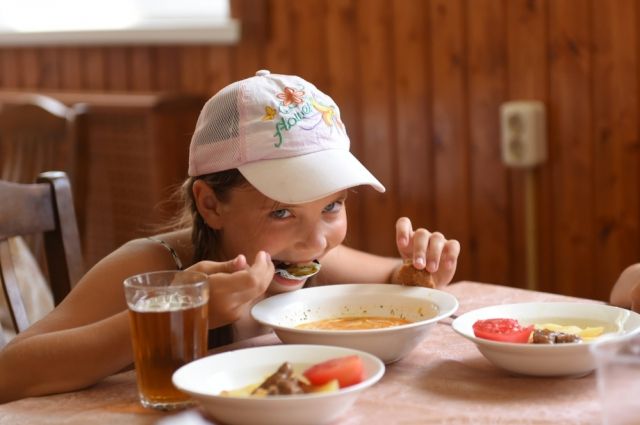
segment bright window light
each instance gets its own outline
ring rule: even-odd
[[[0,44],[85,44],[105,42],[121,44],[138,41],[147,42],[158,42],[221,41],[232,42],[237,39],[239,30],[237,23],[230,18],[229,0],[0,0]]]

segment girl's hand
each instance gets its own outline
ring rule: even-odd
[[[187,269],[191,271],[198,271],[206,273],[208,277],[210,291],[209,298],[209,327],[214,328],[237,321],[246,309],[250,307],[253,301],[264,294],[272,280],[275,270],[269,254],[261,250],[256,256],[253,264],[249,266],[244,255],[240,255],[232,260],[225,262],[203,261],[197,263]]]
[[[460,243],[456,240],[447,240],[442,233],[436,232],[432,233],[423,228],[413,229],[411,221],[406,217],[400,217],[396,223],[396,240],[398,249],[403,260],[412,260],[413,266],[417,269],[425,269],[432,274],[437,287],[443,287],[451,281],[455,273],[458,258],[460,251]]]

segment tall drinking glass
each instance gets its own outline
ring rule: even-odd
[[[177,409],[192,404],[189,396],[176,389],[171,381],[173,372],[186,363],[204,356],[207,350],[209,287],[204,273],[183,271],[157,271],[132,276],[124,280],[124,289],[129,311],[130,322],[139,396],[142,406],[165,410]]]
[[[640,334],[636,334],[619,338],[605,339],[595,343],[590,347],[596,361],[596,369],[598,390],[602,409],[603,425],[628,425],[640,423]]]

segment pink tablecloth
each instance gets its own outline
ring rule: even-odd
[[[438,323],[433,329],[424,342],[405,358],[387,367],[385,375],[380,382],[363,393],[352,408],[335,425],[443,424],[600,424],[600,408],[596,395],[594,374],[579,378],[560,378],[548,379],[512,376],[492,366],[477,350],[475,345],[455,333],[447,323]],[[92,388],[73,393],[21,400],[0,406],[0,424],[153,424],[162,418],[167,422],[177,425],[188,422],[181,419],[185,416],[145,410],[137,403],[134,372],[126,372],[109,378]],[[577,300],[569,297],[472,282],[459,282],[446,288],[461,301],[458,314],[483,306],[516,302]],[[278,343],[277,338],[271,334],[233,345],[235,347]]]

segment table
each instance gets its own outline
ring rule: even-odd
[[[378,424],[592,424],[600,423],[600,411],[594,374],[579,378],[538,378],[513,376],[494,367],[479,353],[474,344],[453,332],[448,319],[435,325],[425,340],[405,358],[388,366],[385,374],[379,383],[362,393],[354,405],[335,425]],[[162,419],[164,424],[187,424],[184,413],[159,412],[143,408],[138,403],[134,371],[129,371],[109,377],[91,388],[77,392],[19,400],[0,406],[0,424],[135,424],[155,424]],[[560,295],[474,282],[458,282],[445,289],[458,298],[460,305],[457,315],[487,305],[517,302],[542,301],[587,301]],[[217,350],[280,343],[273,333],[231,345]]]

